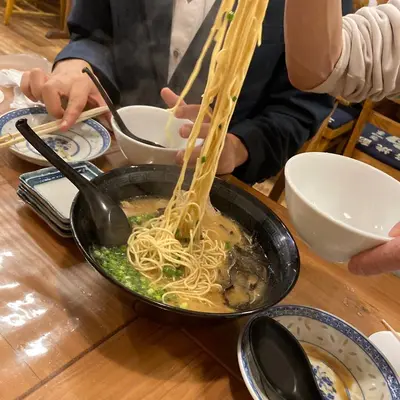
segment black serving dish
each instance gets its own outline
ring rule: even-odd
[[[270,262],[268,273],[268,285],[264,303],[254,308],[227,314],[197,312],[178,308],[157,302],[141,295],[125,287],[106,272],[96,261],[91,253],[92,246],[97,244],[94,224],[89,214],[84,211],[83,198],[79,193],[73,203],[71,218],[71,225],[75,241],[88,262],[107,279],[119,287],[135,301],[140,300],[140,306],[147,315],[153,311],[159,321],[164,316],[166,322],[173,322],[178,317],[185,317],[206,318],[214,320],[235,318],[253,314],[266,309],[275,305],[285,298],[293,288],[299,276],[300,262],[298,250],[293,238],[284,224],[268,207],[252,195],[233,185],[217,178],[214,183],[211,194],[211,203],[225,215],[235,220],[246,231],[254,236],[263,248]],[[96,178],[92,182],[98,186],[114,200],[119,201],[146,196],[171,197],[181,169],[174,166],[148,165],[142,165],[116,169]],[[191,174],[189,171],[184,188],[185,190],[191,182]]]

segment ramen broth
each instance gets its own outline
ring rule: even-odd
[[[202,230],[208,230],[212,239],[225,242],[225,246],[227,254],[226,261],[219,269],[217,283],[222,286],[222,291],[211,291],[205,296],[213,305],[194,299],[168,299],[167,303],[174,306],[200,312],[229,313],[239,310],[256,307],[264,298],[267,286],[268,261],[260,245],[253,242],[249,236],[239,228],[235,222],[210,208],[211,211],[206,214],[202,222]],[[167,277],[153,285],[149,279],[141,275],[128,261],[125,249],[111,249],[98,248],[94,249],[94,254],[97,260],[108,273],[128,288],[141,294],[159,301],[163,293],[163,286],[170,282]],[[146,197],[122,202],[122,207],[132,225],[139,225],[163,213],[168,203],[167,199]],[[174,276],[170,279],[180,279]],[[125,257],[122,255],[125,250]]]

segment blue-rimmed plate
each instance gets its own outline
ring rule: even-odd
[[[259,314],[253,318],[265,316],[275,319],[290,331],[301,343],[312,363],[316,379],[324,395],[325,400],[400,400],[400,381],[393,368],[379,350],[361,333],[346,322],[331,314],[320,310],[308,307],[287,305],[274,307],[267,311]],[[248,389],[253,398],[257,400],[269,399],[263,392],[261,380],[250,351],[249,342],[249,321],[243,329],[238,342],[238,360],[242,375]]]
[[[58,132],[48,135],[42,136],[46,143],[64,159],[68,162],[88,161],[99,157],[105,153],[109,148],[111,144],[111,138],[106,128],[94,120],[91,119],[75,125],[67,132]],[[31,107],[8,112],[0,117],[0,136],[16,132],[15,123],[21,118],[26,118],[31,127],[37,126],[55,120],[49,115],[44,107]],[[10,147],[10,150],[19,157],[34,164],[48,167],[49,163],[28,143],[24,141]]]

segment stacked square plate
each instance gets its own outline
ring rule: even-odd
[[[25,173],[20,176],[20,183],[17,192],[18,196],[45,222],[58,234],[63,237],[72,237],[72,233],[70,223],[70,215],[72,203],[74,198],[79,190],[70,182],[54,167],[50,167],[33,172]],[[70,165],[86,178],[90,180],[104,173],[90,162],[79,162]]]

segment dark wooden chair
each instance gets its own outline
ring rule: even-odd
[[[349,135],[353,128],[362,110],[362,105],[358,104],[352,104],[341,98],[337,98],[333,111],[329,119],[328,124],[322,124],[316,135],[316,140],[314,141],[313,148],[307,151],[317,151],[324,152],[332,149],[343,143],[346,143]]]
[[[16,14],[29,16],[46,17],[60,17],[60,28],[62,29],[64,26],[65,15],[66,9],[66,0],[60,0],[60,9],[59,13],[51,12],[43,10],[37,6],[36,2],[25,0],[5,0],[4,21],[4,25],[9,25],[12,15]]]

